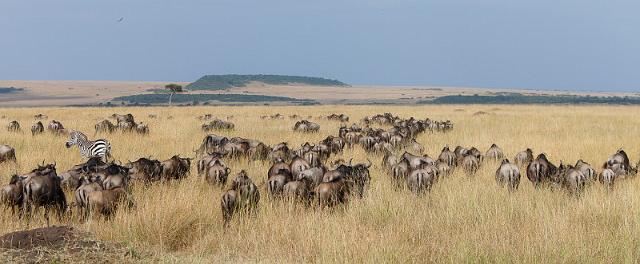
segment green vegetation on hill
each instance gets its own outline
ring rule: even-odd
[[[278,75],[240,75],[231,74],[227,75],[207,75],[188,85],[185,88],[189,90],[221,90],[236,87],[243,87],[252,82],[260,82],[273,85],[300,84],[323,86],[348,86],[348,85],[337,80],[315,77],[296,76]]]
[[[431,100],[425,100],[417,102],[420,104],[604,104],[627,105],[636,105],[640,104],[640,97],[621,97],[613,96],[609,97],[589,96],[567,95],[525,95],[517,93],[509,93],[494,96],[482,95],[456,95],[444,96]]]
[[[0,87],[0,94],[7,94],[11,93],[20,92],[24,90],[23,88],[8,87]]]
[[[317,102],[312,100],[291,98],[289,97],[269,96],[257,95],[232,94],[174,94],[172,101],[175,103],[184,103],[201,102],[216,101],[228,103],[240,103],[263,102],[287,102],[297,104],[317,104]],[[125,96],[114,98],[113,101],[117,101],[128,102],[134,104],[166,104],[168,101],[168,94],[139,94],[137,95]]]

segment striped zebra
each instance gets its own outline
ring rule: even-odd
[[[70,138],[65,147],[69,148],[74,145],[78,146],[81,155],[86,158],[98,157],[102,158],[103,156],[106,159],[111,156],[111,147],[109,142],[104,139],[100,139],[93,141],[88,140],[86,136],[82,132],[76,131],[72,131],[70,134]]]

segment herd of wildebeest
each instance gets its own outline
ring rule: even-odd
[[[19,217],[29,217],[34,208],[43,207],[47,224],[49,211],[54,210],[59,217],[75,211],[84,220],[92,213],[108,218],[122,205],[132,208],[135,204],[131,195],[132,188],[144,188],[150,184],[181,180],[190,175],[192,159],[197,159],[196,165],[197,175],[207,183],[222,188],[228,187],[221,198],[222,215],[226,226],[233,215],[239,212],[250,213],[256,209],[261,197],[260,190],[264,190],[271,199],[285,199],[306,206],[316,206],[321,209],[347,203],[350,198],[360,199],[365,197],[371,179],[369,171],[372,162],[366,157],[367,162],[358,163],[330,157],[343,152],[345,148],[361,147],[365,152],[382,158],[381,165],[391,184],[398,190],[407,189],[418,195],[428,192],[441,178],[450,176],[454,170],[461,169],[467,176],[473,176],[486,160],[501,161],[495,173],[495,179],[499,186],[506,186],[510,193],[518,189],[522,169],[526,169],[526,175],[536,188],[565,189],[569,194],[579,197],[585,187],[597,181],[612,189],[617,178],[631,177],[637,173],[637,166],[632,166],[626,153],[621,148],[603,164],[599,173],[587,162],[579,159],[574,165],[561,163],[556,167],[543,152],[535,157],[531,148],[518,153],[512,160],[506,158],[502,149],[494,143],[485,153],[474,147],[457,146],[452,151],[446,144],[437,158],[430,157],[416,138],[421,133],[446,132],[454,128],[452,122],[412,118],[405,119],[388,113],[363,118],[360,122],[348,126],[349,117],[343,114],[334,114],[320,118],[343,122],[336,135],[330,135],[316,143],[306,142],[296,149],[283,142],[270,146],[258,140],[238,137],[230,138],[213,134],[207,135],[195,152],[196,158],[175,156],[163,161],[144,157],[125,163],[104,160],[100,157],[91,157],[85,162],[58,174],[55,164],[42,164],[28,173],[12,176],[9,183],[1,188],[1,202],[15,214],[18,210]],[[228,186],[227,181],[232,170],[225,161],[246,158],[249,164],[259,161],[271,162],[264,183],[256,185],[244,169],[239,169]],[[131,114],[122,115],[114,114],[116,125],[105,119],[94,126],[97,132],[128,132],[149,133],[148,125],[136,123]],[[208,114],[196,118],[206,122],[201,126],[203,131],[235,129],[230,116],[223,120]],[[293,114],[290,119],[298,119],[292,130],[301,133],[319,133],[320,125]],[[0,163],[16,160],[15,150],[7,145],[0,145]],[[59,136],[69,134],[59,121],[52,120],[46,129]],[[34,136],[45,131],[40,120],[31,128]],[[8,127],[9,131],[21,131],[18,122],[13,120]],[[262,119],[285,119],[281,114],[262,117]],[[65,193],[74,193],[69,206]],[[47,119],[41,113],[35,119]]]

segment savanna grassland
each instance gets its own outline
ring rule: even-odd
[[[197,175],[194,165],[190,176],[184,181],[133,187],[135,206],[131,211],[120,210],[110,222],[99,219],[82,222],[73,216],[60,221],[52,219],[52,224],[72,226],[93,233],[97,239],[119,243],[150,258],[130,258],[129,261],[204,262],[221,262],[422,263],[426,262],[605,263],[631,263],[640,261],[640,185],[637,179],[620,180],[611,192],[597,183],[588,187],[582,197],[575,198],[560,190],[534,189],[524,174],[518,192],[510,193],[496,185],[494,177],[498,162],[485,161],[476,176],[470,177],[459,171],[437,183],[429,194],[418,197],[405,190],[394,190],[387,172],[381,168],[381,156],[368,155],[357,146],[329,159],[354,157],[354,162],[373,160],[371,187],[363,199],[352,199],[346,207],[331,211],[306,208],[268,199],[263,185],[270,164],[240,160],[227,162],[234,174],[244,168],[259,187],[262,195],[258,212],[254,217],[235,217],[229,229],[223,230],[220,208],[222,189],[205,184]],[[123,162],[149,156],[162,161],[176,154],[192,157],[205,135],[196,117],[208,113],[221,118],[231,116],[236,130],[215,134],[259,139],[271,145],[284,141],[295,147],[307,141],[315,143],[329,135],[337,135],[340,123],[317,118],[310,119],[322,125],[318,134],[293,133],[291,129],[296,120],[261,120],[260,116],[274,114],[312,116],[346,113],[354,122],[367,115],[390,112],[400,116],[454,121],[454,130],[447,133],[425,133],[416,137],[431,157],[437,157],[444,145],[475,146],[484,151],[494,142],[510,157],[530,146],[536,155],[544,151],[556,165],[561,161],[572,163],[581,158],[598,168],[616,150],[624,147],[634,164],[639,160],[640,148],[640,107],[592,106],[557,106],[449,105],[445,106],[405,106],[209,107],[90,108],[19,108],[0,109],[3,126],[16,119],[23,125],[23,133],[12,133],[0,129],[0,144],[12,145],[17,151],[17,164],[0,164],[0,181],[6,185],[11,174],[28,172],[43,161],[56,162],[59,173],[85,161],[76,149],[65,149],[66,138],[47,134],[32,136],[28,128],[35,122],[33,115],[43,113],[63,123],[66,128],[84,131],[90,138],[103,137],[111,141],[114,158]],[[150,126],[150,134],[146,136],[119,133],[94,135],[94,124],[114,113],[130,113]],[[44,218],[39,213],[29,225],[5,211],[0,213],[0,233],[45,226]],[[148,114],[157,114],[159,118],[149,119]],[[490,114],[473,115],[480,110]],[[72,193],[67,193],[67,200],[72,200]]]

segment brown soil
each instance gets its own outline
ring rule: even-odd
[[[79,231],[70,226],[53,226],[50,227],[19,231],[6,234],[0,237],[0,262],[9,263],[34,263],[51,262],[110,263],[114,261],[121,262],[136,262],[139,256],[132,251],[121,246],[92,239],[89,233]]]

